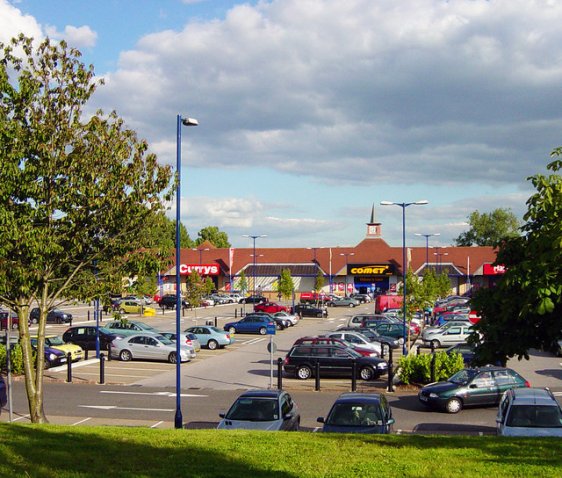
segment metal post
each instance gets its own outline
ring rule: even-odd
[[[100,384],[104,384],[105,382],[105,366],[104,368],[105,361],[105,357],[103,353],[100,353],[99,359],[100,361]]]
[[[214,322],[214,326],[217,327],[217,318],[215,315]]]
[[[176,184],[177,188],[176,193],[176,224],[175,251],[176,255],[175,259],[176,275],[176,337],[180,336],[180,330],[181,288],[180,265],[180,222],[181,216],[180,212],[181,198],[181,128],[182,120],[181,115],[177,114],[177,143]],[[181,379],[180,340],[176,340],[176,409],[174,422],[176,430],[183,428],[183,420],[181,408]]]
[[[70,383],[72,382],[72,357],[70,352],[68,353],[67,354],[67,382]]]
[[[315,391],[320,391],[320,364],[318,360],[317,360],[315,364]]]
[[[357,386],[356,387],[357,379],[357,368],[356,359],[353,359],[352,362],[352,371],[351,390],[352,392],[356,392]]]
[[[431,374],[430,379],[431,383],[435,383],[435,370],[436,362],[435,347],[432,341],[430,345],[431,347],[431,355],[432,353],[430,372]]]
[[[394,377],[393,368],[393,351],[390,345],[390,343],[385,343],[387,346],[388,344],[389,352],[388,369],[387,374],[388,380],[387,387],[387,391],[390,392],[394,392],[394,388],[393,381]]]
[[[283,359],[279,357],[277,361],[277,386],[278,390],[282,390],[282,371]]]
[[[405,231],[405,216],[406,204],[402,204],[402,211],[403,215],[402,220],[402,227],[403,239],[402,243],[403,253],[403,261],[402,265],[403,271],[403,355],[406,356],[407,355],[406,332],[406,298],[407,294],[406,279],[406,272],[407,267],[406,262],[407,256],[406,252]]]

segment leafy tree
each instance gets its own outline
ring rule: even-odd
[[[238,281],[236,283],[236,289],[240,290],[243,297],[246,293],[248,289],[248,281],[246,277],[245,270],[241,270]]]
[[[180,248],[191,248],[197,245],[197,242],[192,240],[184,224],[180,222],[180,226],[179,230],[180,234]],[[175,247],[176,227],[176,220],[171,221],[172,227],[172,233],[173,243]]]
[[[171,195],[171,169],[158,165],[155,155],[147,153],[148,143],[138,139],[135,132],[127,128],[115,112],[106,115],[102,112],[84,114],[84,108],[99,84],[94,79],[93,67],[86,68],[79,60],[80,53],[63,42],[53,44],[47,39],[35,47],[31,39],[22,35],[8,45],[0,43],[0,302],[12,308],[19,316],[25,384],[31,421],[38,424],[46,421],[43,405],[44,340],[47,310],[68,300],[92,300],[119,285],[122,277],[134,277],[141,271],[148,274],[161,257],[169,256],[169,251],[158,251],[159,243],[155,243],[143,232],[146,225],[153,222]],[[27,319],[30,308],[35,302],[39,308],[37,359],[35,363]]]
[[[318,271],[317,275],[315,279],[314,290],[317,294],[321,291],[325,284],[325,278],[321,270],[318,270]]]
[[[497,246],[502,240],[506,238],[519,236],[519,229],[520,223],[516,216],[508,209],[503,208],[499,208],[489,213],[479,213],[477,210],[471,213],[468,218],[470,227],[468,231],[461,233],[455,240],[456,246]]]
[[[481,335],[471,337],[472,342],[477,344],[477,359],[483,363],[505,362],[507,358],[515,356],[528,358],[528,348],[549,348],[562,334],[562,176],[558,173],[562,167],[562,160],[556,159],[546,167],[553,173],[549,175],[537,174],[529,178],[537,192],[527,200],[528,209],[524,217],[525,223],[522,228],[525,236],[506,239],[499,247],[496,263],[505,265],[506,271],[493,289],[479,289],[472,301],[482,317],[475,327]],[[562,155],[562,148],[556,148],[551,155],[558,157]]]
[[[198,237],[195,242],[195,245],[198,246],[207,241],[211,242],[216,248],[227,248],[232,247],[228,239],[228,235],[224,232],[220,231],[217,226],[209,226],[202,229],[198,232]]]
[[[292,278],[290,269],[286,268],[281,270],[281,274],[277,282],[277,292],[280,293],[283,298],[288,299],[291,297],[294,290],[294,282]]]
[[[205,294],[204,289],[205,285],[204,282],[199,274],[195,269],[186,277],[186,298],[189,303],[191,307],[198,307],[201,303],[203,295]]]

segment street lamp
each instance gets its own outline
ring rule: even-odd
[[[416,236],[422,236],[426,238],[426,268],[428,265],[428,261],[429,257],[428,250],[429,241],[429,237],[436,236],[440,236],[440,233],[428,234],[415,233]]]
[[[207,248],[202,249],[198,248],[192,248],[193,251],[199,251],[199,265],[203,264],[202,263],[202,252],[204,251],[208,251],[211,249]]]
[[[354,255],[354,253],[340,253],[340,256],[345,256],[346,262],[346,266],[345,273],[346,271],[345,282],[345,295],[347,298],[348,294],[348,283],[347,279],[348,273],[348,257]]]
[[[441,274],[442,270],[442,266],[441,268],[442,262],[442,258],[443,256],[447,256],[449,254],[446,252],[439,252],[440,247],[436,247],[437,252],[432,253],[436,256],[437,256],[437,263],[438,273]]]
[[[428,200],[419,200],[419,201],[407,203],[399,203],[387,201],[381,201],[380,204],[384,206],[396,205],[402,208],[402,237],[403,261],[402,265],[403,281],[403,355],[406,355],[406,347],[407,349],[406,340],[406,296],[407,292],[406,281],[406,249],[405,232],[406,228],[405,223],[405,213],[406,207],[413,205],[424,205],[428,204]]]
[[[180,221],[181,191],[181,126],[198,126],[198,120],[191,118],[183,118],[179,113],[177,116],[177,125],[176,180],[176,235],[175,239],[176,253],[175,261],[176,275],[176,409],[174,423],[176,429],[183,428],[183,419],[181,409],[181,342],[179,339],[180,333],[181,305],[180,253]]]
[[[252,238],[253,240],[253,295],[256,295],[256,239],[259,238],[264,238],[268,236],[266,235],[243,235],[242,237]]]

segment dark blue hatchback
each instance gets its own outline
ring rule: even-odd
[[[236,322],[230,322],[224,325],[224,330],[231,333],[258,333],[262,335],[266,334],[269,326],[275,328],[275,321],[266,315],[249,315]]]
[[[392,425],[396,422],[392,416],[392,411],[384,394],[374,393],[344,393],[338,397],[332,406],[327,418],[319,417],[317,421],[324,424],[321,432],[389,434],[392,430]]]

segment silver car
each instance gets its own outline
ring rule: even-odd
[[[199,352],[201,348],[201,345],[196,335],[192,333],[186,332],[180,332],[180,338],[181,344],[190,347],[194,348],[195,352]],[[176,341],[176,332],[162,332],[161,335],[174,342]]]
[[[424,345],[432,345],[436,348],[455,345],[461,343],[465,343],[473,331],[472,324],[462,324],[456,325],[452,324],[439,329],[427,330],[423,330],[422,339]]]
[[[377,353],[380,358],[382,351],[382,347],[380,342],[373,342],[369,341],[367,337],[358,332],[346,331],[338,331],[327,334],[328,337],[338,338],[343,340],[355,346],[370,350]]]
[[[161,335],[142,333],[115,340],[111,343],[110,356],[113,358],[118,358],[123,361],[129,361],[134,359],[157,360],[167,361],[171,363],[177,363],[176,343]],[[195,353],[194,348],[182,345],[180,349],[180,358],[181,362],[187,362],[195,357]]]

